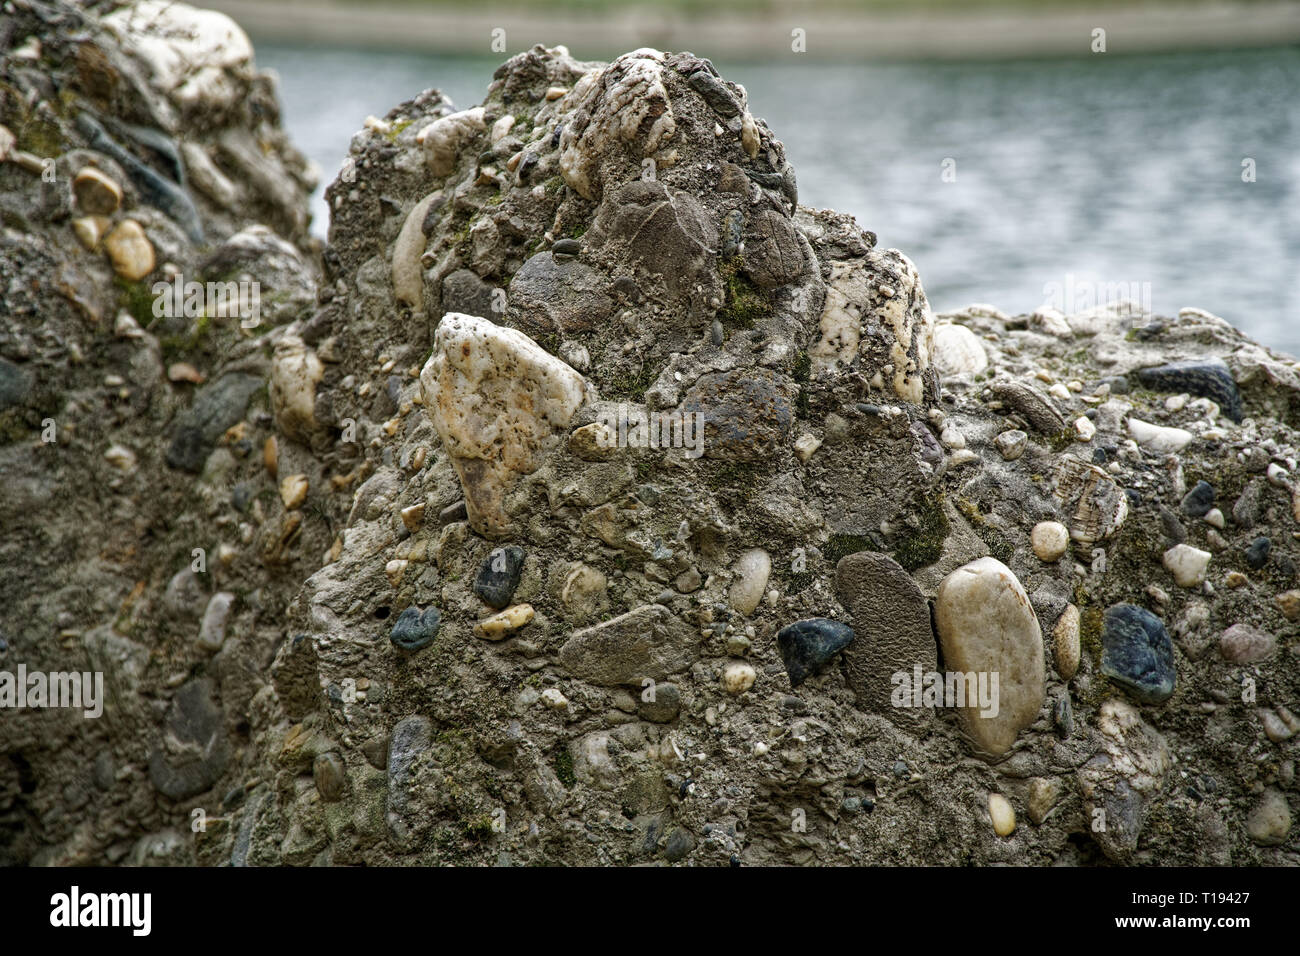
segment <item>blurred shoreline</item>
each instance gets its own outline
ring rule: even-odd
[[[701,10],[667,4],[521,5],[499,4],[448,5],[396,0],[366,3],[337,0],[205,0],[205,5],[233,16],[256,41],[309,46],[339,46],[411,52],[505,56],[541,43],[566,45],[577,58],[599,59],[642,46],[694,52],[719,59],[750,60],[797,54],[820,60],[1025,58],[1093,54],[1094,30],[1105,30],[1105,52],[1116,55],[1209,49],[1268,47],[1300,44],[1300,3],[1257,0],[1230,2],[1170,2],[1117,5],[1100,3],[1059,6],[967,5],[857,9],[812,0],[744,10],[727,5]],[[804,51],[796,50],[795,30],[803,30]]]

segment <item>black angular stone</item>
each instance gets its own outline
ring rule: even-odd
[[[405,651],[416,651],[430,644],[435,638],[440,626],[440,612],[436,607],[432,607],[421,613],[418,608],[408,607],[399,616],[390,633],[390,639],[395,646]]]
[[[1119,604],[1108,609],[1104,615],[1102,673],[1143,703],[1158,704],[1168,700],[1175,688],[1176,676],[1172,643],[1162,620],[1143,608],[1128,604]]]
[[[777,644],[785,664],[792,687],[797,687],[810,676],[820,672],[831,659],[854,640],[855,634],[849,625],[829,619],[817,618],[795,622],[785,627],[777,634]]]
[[[1271,550],[1271,539],[1265,536],[1256,538],[1245,551],[1245,557],[1248,565],[1254,570],[1260,570],[1267,564]]]
[[[1183,392],[1210,399],[1218,404],[1223,413],[1235,422],[1242,421],[1242,408],[1240,392],[1231,372],[1223,362],[1213,359],[1178,362],[1137,370],[1137,377],[1145,387],[1157,391],[1178,393]]]
[[[1185,495],[1181,503],[1182,510],[1190,516],[1199,518],[1204,516],[1215,506],[1216,494],[1214,487],[1202,479]]]
[[[494,549],[481,564],[473,588],[474,592],[490,607],[499,610],[508,606],[520,580],[525,557],[524,549],[513,545]]]

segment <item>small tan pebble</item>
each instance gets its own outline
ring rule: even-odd
[[[613,429],[603,422],[593,422],[575,429],[569,436],[568,447],[570,452],[583,461],[595,462],[608,460],[617,454],[616,443],[617,437]]]
[[[186,382],[194,384],[201,384],[206,378],[193,365],[183,362],[176,362],[169,366],[167,372],[168,379],[173,382]]]
[[[385,422],[383,426],[383,430],[387,436],[391,436],[395,435],[399,428],[401,423],[400,418],[395,417]]]
[[[798,437],[794,443],[794,450],[796,455],[800,461],[806,463],[813,455],[822,444],[821,440],[809,433],[803,433]]]
[[[567,87],[553,86],[546,89],[545,98],[548,101],[553,101],[563,97],[568,91]]]
[[[1074,422],[1075,436],[1076,440],[1082,442],[1090,442],[1096,434],[1097,429],[1095,425],[1090,419],[1085,416],[1081,416]]]
[[[132,471],[136,465],[136,456],[130,449],[122,445],[113,445],[107,449],[104,454],[105,460],[115,468],[125,473]]]
[[[275,436],[269,436],[264,443],[263,448],[263,462],[269,474],[274,478],[278,476],[278,442]]]
[[[410,462],[410,466],[413,471],[418,471],[423,468],[427,457],[427,446],[419,446],[412,456]]]
[[[1222,511],[1218,508],[1213,508],[1204,516],[1204,520],[1212,526],[1220,530],[1224,529],[1226,525],[1225,517]]]
[[[120,207],[123,195],[121,188],[113,179],[98,169],[89,166],[82,169],[73,179],[73,190],[78,205],[86,214],[96,216],[110,216]]]
[[[743,694],[752,687],[756,679],[756,671],[754,667],[745,662],[733,661],[724,666],[721,677],[722,688],[728,693],[735,695]]]
[[[1081,659],[1080,630],[1081,615],[1078,608],[1072,604],[1068,604],[1058,619],[1053,629],[1053,641],[1057,671],[1064,680],[1070,680],[1077,671]]]
[[[1000,794],[990,792],[988,800],[988,808],[994,830],[997,835],[1003,837],[1009,836],[1015,830],[1016,822],[1014,810],[1008,800]]]
[[[1062,523],[1054,521],[1047,521],[1036,524],[1031,533],[1031,543],[1036,556],[1045,563],[1054,563],[1067,553],[1070,538],[1068,530]]]
[[[305,500],[309,489],[309,478],[304,474],[287,475],[281,482],[279,490],[282,501],[286,509],[290,510],[300,507]]]
[[[1292,621],[1300,620],[1300,590],[1291,590],[1278,594],[1275,598],[1275,604],[1287,620]]]
[[[408,565],[408,561],[400,559],[395,559],[388,562],[385,567],[385,573],[392,587],[396,588],[399,584],[403,576]]]
[[[104,238],[104,245],[114,268],[118,275],[130,281],[137,281],[149,275],[154,270],[156,263],[154,248],[139,223],[131,219],[125,219]]]
[[[71,225],[78,240],[88,251],[96,250],[111,224],[110,220],[103,216],[85,216],[73,220]]]
[[[227,429],[222,438],[222,444],[231,445],[243,440],[247,437],[247,433],[249,427],[247,422],[241,421]]]
[[[1036,777],[1030,780],[1027,802],[1027,813],[1031,821],[1036,825],[1041,825],[1054,807],[1059,796],[1059,786],[1056,780],[1050,778]]]
[[[548,688],[541,692],[540,699],[544,705],[553,710],[560,711],[566,710],[569,705],[569,701],[560,690],[553,688]]]
[[[1230,589],[1236,589],[1244,586],[1248,584],[1248,577],[1243,573],[1236,571],[1231,571],[1225,577],[1225,586]]]
[[[475,626],[475,633],[478,637],[492,641],[498,641],[521,629],[533,620],[535,613],[531,604],[518,604],[507,608],[480,621]]]
[[[1049,389],[1049,393],[1052,397],[1063,400],[1067,400],[1071,397],[1071,393],[1067,386],[1060,383],[1051,385]]]
[[[1167,605],[1170,600],[1168,593],[1162,588],[1153,584],[1146,587],[1145,592],[1150,599],[1157,604],[1162,605]]]
[[[427,503],[421,502],[403,509],[400,514],[404,525],[408,530],[414,532],[422,525],[424,518]]]

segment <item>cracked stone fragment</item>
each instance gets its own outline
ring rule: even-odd
[[[437,329],[434,351],[420,374],[424,406],[452,460],[463,489],[470,526],[485,537],[500,538],[510,533],[510,522],[505,511],[505,497],[519,477],[536,471],[558,442],[557,432],[566,428],[587,394],[583,377],[520,332],[492,324],[486,319],[448,312]]]
[[[175,800],[183,800],[208,790],[224,773],[229,756],[229,748],[224,728],[222,710],[213,698],[215,687],[210,678],[196,678],[178,688],[167,717],[162,738],[149,757],[149,777],[160,793]]]
[[[1148,803],[1160,793],[1164,777],[1171,765],[1171,756],[1164,738],[1144,721],[1135,707],[1117,697],[1103,702],[1097,724],[1100,752],[1079,769],[1078,776],[1089,832],[1109,859],[1123,863],[1135,850],[1144,825]]]

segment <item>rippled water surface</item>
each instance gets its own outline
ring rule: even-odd
[[[1300,355],[1300,49],[982,63],[818,64],[718,64],[723,75],[747,87],[752,112],[769,121],[798,171],[801,203],[843,210],[914,260],[936,310],[984,301],[1010,312],[1029,311],[1049,301],[1068,307],[1127,293],[1166,315],[1190,304],[1220,314],[1266,344]],[[496,60],[277,47],[259,45],[258,62],[280,72],[287,127],[295,140],[333,179],[353,134],[368,114],[379,115],[428,86],[439,86],[462,108],[482,99]],[[325,205],[317,196],[315,230],[325,232]],[[1256,182],[1242,182],[1245,159],[1253,160]]]

